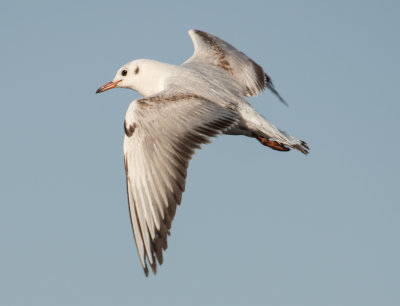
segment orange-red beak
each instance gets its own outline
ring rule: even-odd
[[[113,82],[109,82],[105,84],[99,88],[98,89],[95,94],[100,93],[113,88],[117,86],[118,83],[122,81],[123,80],[118,80],[120,81]]]

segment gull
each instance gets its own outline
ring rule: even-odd
[[[157,261],[161,265],[163,261],[163,253],[167,248],[167,237],[170,233],[171,224],[185,188],[185,181],[189,162],[196,149],[202,145],[210,142],[210,138],[221,134],[242,135],[254,138],[264,145],[278,151],[288,151],[293,148],[307,155],[309,148],[306,143],[277,128],[253,109],[247,100],[247,96],[255,96],[267,88],[275,94],[281,102],[286,103],[276,90],[270,78],[259,65],[234,47],[220,38],[199,30],[188,30],[194,45],[194,54],[182,64],[178,66],[147,59],[134,60],[122,66],[118,71],[112,81],[100,87],[96,93],[103,92],[112,88],[127,88],[139,92],[143,97],[134,101],[129,105],[124,122],[124,156],[128,199],[131,223],[141,264],[147,277],[149,273],[148,263],[156,275]]]

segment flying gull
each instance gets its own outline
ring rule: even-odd
[[[185,188],[185,180],[190,159],[196,150],[203,144],[210,142],[210,138],[221,134],[242,135],[254,138],[264,145],[279,151],[288,151],[293,148],[307,155],[309,149],[306,143],[278,129],[252,108],[246,97],[255,96],[268,87],[282,102],[286,103],[276,90],[270,78],[259,65],[228,43],[217,37],[199,30],[189,30],[189,34],[194,44],[194,54],[180,66],[144,59],[135,60],[126,64],[119,69],[113,81],[101,86],[96,93],[103,92],[112,88],[128,88],[138,92],[144,96],[132,102],[128,108],[125,119],[124,155],[128,198],[131,222],[140,260],[146,276],[149,274],[148,263],[156,274],[157,262],[163,264],[163,250],[167,250],[167,237],[170,233],[171,224]]]

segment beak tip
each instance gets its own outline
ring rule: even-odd
[[[121,80],[117,81],[113,81],[109,82],[97,89],[96,94],[99,93],[100,93],[113,88],[117,86],[119,82],[123,81]]]

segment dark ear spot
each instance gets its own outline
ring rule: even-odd
[[[140,73],[139,72],[139,67],[137,67],[134,72],[136,74]]]

